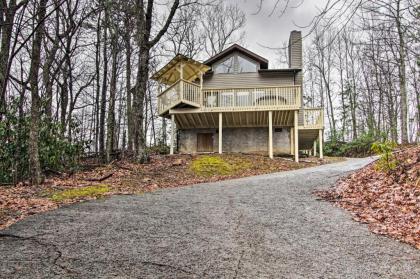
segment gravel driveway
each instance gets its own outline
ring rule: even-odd
[[[318,200],[310,193],[315,189],[331,186],[339,177],[368,163],[372,159],[352,159],[345,162],[293,171],[173,189],[168,189],[137,196],[115,196],[108,199],[72,205],[50,212],[34,216],[16,224],[0,233],[0,277],[13,278],[212,278],[420,278],[420,252],[409,246],[388,238],[370,233],[365,226],[352,221],[348,213],[326,202]]]

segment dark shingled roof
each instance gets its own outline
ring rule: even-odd
[[[203,63],[210,66],[212,66],[211,65],[227,56],[232,53],[232,52],[237,51],[246,56],[260,63],[260,68],[263,69],[268,69],[268,61],[266,58],[262,57],[255,53],[237,44],[235,44],[210,58]]]

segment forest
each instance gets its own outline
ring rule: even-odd
[[[41,184],[46,174],[77,169],[79,162],[86,158],[95,158],[104,163],[125,157],[144,164],[151,153],[164,153],[168,151],[169,123],[157,115],[157,84],[148,77],[178,53],[202,61],[235,43],[245,43],[247,18],[260,14],[262,9],[271,11],[267,16],[281,16],[289,9],[299,9],[300,1],[255,1],[255,13],[249,14],[241,10],[242,1],[200,0],[135,0],[0,0],[0,184],[8,184],[28,180],[33,184]],[[304,104],[326,108],[326,148],[337,149],[339,144],[387,139],[402,144],[417,143],[420,139],[420,4],[415,0],[368,0],[361,1],[327,0],[308,26],[295,26],[304,33]],[[284,67],[287,63],[287,41],[283,45],[269,46]]]

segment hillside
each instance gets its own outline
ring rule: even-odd
[[[355,220],[363,223],[367,223],[370,230],[375,233],[389,236],[403,242],[409,243],[420,250],[420,146],[415,147],[406,148],[396,152],[397,165],[394,170],[386,172],[376,170],[375,162],[339,181],[335,187],[329,190],[316,192],[317,195],[350,212]]]

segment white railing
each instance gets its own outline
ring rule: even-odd
[[[160,114],[164,113],[178,104],[182,102],[199,108],[203,111],[244,111],[278,109],[298,109],[301,104],[301,86],[271,87],[241,88],[206,89],[200,90],[200,86],[196,84],[183,80],[179,80],[174,84],[158,95],[158,106]]]
[[[158,103],[159,113],[162,113],[169,109],[178,103],[181,98],[180,91],[180,80],[169,87],[159,95],[158,96]]]
[[[190,82],[184,80],[180,80],[175,83],[162,92],[162,93],[158,95],[158,103],[159,113],[163,113],[174,106],[183,101],[189,102],[199,106],[201,98],[200,86]]]
[[[240,110],[267,109],[273,108],[282,109],[294,109],[299,108],[301,99],[300,94],[300,86],[290,86],[286,87],[271,87],[249,88],[216,89],[203,89],[203,101],[202,106],[204,111],[221,110],[231,111]]]
[[[303,111],[303,127],[305,128],[312,129],[310,128],[318,129],[323,127],[324,118],[323,109],[321,108],[305,108],[301,111]]]
[[[200,86],[196,84],[186,81],[182,81],[181,84],[182,88],[183,87],[181,91],[182,93],[182,100],[184,100],[200,105],[201,101],[201,93]]]

